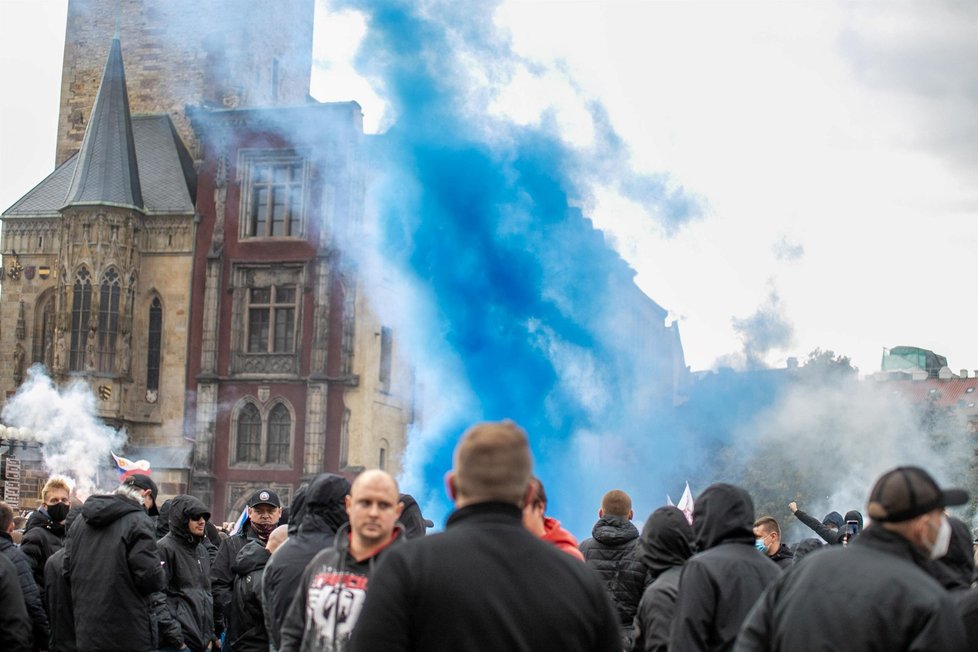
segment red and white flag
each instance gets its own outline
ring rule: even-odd
[[[676,507],[683,512],[690,524],[692,524],[693,520],[694,500],[687,480],[681,499]]]

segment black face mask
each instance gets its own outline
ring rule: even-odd
[[[64,521],[68,513],[70,505],[62,503],[55,503],[57,504],[47,506],[46,509],[48,515],[53,522],[60,523]]]

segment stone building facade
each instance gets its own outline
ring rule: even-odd
[[[215,518],[235,512],[253,487],[273,486],[287,501],[303,478],[322,471],[353,473],[370,466],[397,472],[411,412],[410,375],[399,363],[394,335],[372,311],[354,264],[339,251],[338,229],[356,230],[363,209],[362,132],[360,108],[354,103],[323,105],[308,98],[314,0],[280,2],[209,0],[69,0],[56,170],[2,215],[3,276],[0,298],[0,347],[10,366],[0,373],[0,392],[10,396],[32,362],[43,362],[56,380],[85,379],[96,393],[99,417],[129,433],[126,457],[149,460],[164,495],[191,490],[211,505]]]
[[[340,229],[355,229],[362,220],[364,185],[362,163],[362,114],[358,104],[351,102],[268,109],[197,110],[190,113],[201,147],[198,205],[200,220],[195,251],[195,278],[192,311],[195,315],[190,334],[188,431],[195,433],[193,492],[205,500],[216,514],[236,515],[256,486],[269,486],[286,496],[304,480],[324,470],[353,474],[365,467],[384,467],[396,473],[410,411],[410,384],[395,382],[393,336],[359,299],[363,292],[354,263],[339,249]]]

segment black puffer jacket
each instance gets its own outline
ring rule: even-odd
[[[210,513],[198,498],[187,495],[180,495],[172,498],[168,515],[169,533],[158,542],[160,553],[167,582],[165,590],[168,611],[180,628],[180,638],[192,652],[199,652],[207,648],[214,638],[213,603],[210,580],[210,563],[206,548],[203,543],[204,537],[191,534],[188,528],[190,517]]]
[[[731,649],[745,617],[759,596],[782,573],[778,566],[755,548],[753,501],[746,490],[730,484],[718,483],[707,488],[696,500],[692,527],[699,552],[688,560],[682,569],[674,624],[671,630],[671,650],[705,650],[718,651]]]
[[[638,546],[640,559],[653,581],[644,591],[637,610],[631,641],[631,649],[635,652],[663,652],[669,649],[670,629],[674,614],[682,566],[693,553],[693,534],[692,529],[684,514],[673,505],[656,509],[646,522]]]
[[[926,572],[927,564],[922,554],[908,540],[893,532],[871,525],[846,549],[836,546],[814,555],[779,577],[748,616],[737,641],[737,651],[788,651],[813,649],[813,644],[824,650],[906,650],[962,652],[966,649],[965,633],[951,594],[945,590]]]
[[[299,580],[306,566],[316,554],[332,545],[336,531],[349,520],[345,508],[345,496],[349,493],[350,483],[342,476],[326,473],[318,476],[311,482],[305,496],[305,502],[298,532],[290,537],[277,550],[266,566],[262,582],[266,627],[275,648],[279,648],[281,627],[296,592]]]
[[[264,545],[251,527],[250,521],[246,520],[238,532],[222,541],[211,566],[211,575],[212,593],[215,604],[215,629],[218,633],[223,631],[229,618],[233,587],[235,577],[234,568],[234,562],[239,552],[247,543],[254,541]]]
[[[16,568],[13,563],[4,556],[0,554],[0,648],[6,652],[30,652],[34,649],[31,634],[32,630],[29,617],[26,610]]]
[[[41,597],[40,590],[34,579],[28,558],[14,544],[10,535],[5,532],[0,532],[0,553],[7,557],[15,566],[29,616],[31,620],[34,640],[40,643],[48,640],[50,634],[47,616]]]
[[[603,515],[592,528],[592,537],[580,543],[579,548],[587,565],[596,570],[600,576],[607,592],[614,602],[624,634],[629,632],[643,591],[647,584],[645,568],[641,562],[637,550],[639,531],[627,518],[613,515]]]
[[[43,596],[44,578],[44,568],[48,558],[63,547],[63,542],[65,534],[65,523],[54,523],[46,513],[40,509],[33,512],[27,521],[20,547],[22,552],[28,557],[34,578]]]
[[[232,596],[226,639],[234,652],[267,652],[269,648],[269,638],[265,627],[263,608],[261,601],[261,582],[265,567],[271,555],[260,542],[253,541],[246,544],[237,555],[234,566],[235,578],[233,585]]]
[[[150,603],[151,595],[164,589],[165,579],[154,535],[154,524],[142,506],[134,500],[119,494],[90,496],[82,508],[82,514],[71,527],[65,545],[64,572],[69,581],[78,649],[111,652],[140,652],[157,649],[157,626]]]

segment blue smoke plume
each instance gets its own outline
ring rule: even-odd
[[[472,399],[450,419],[413,433],[412,447],[425,446],[424,459],[408,458],[420,476],[407,489],[421,494],[437,518],[448,511],[441,484],[459,433],[478,420],[511,418],[528,430],[540,475],[551,497],[550,509],[575,532],[586,533],[602,492],[614,487],[599,484],[617,470],[619,483],[644,479],[678,451],[678,438],[660,437],[662,409],[671,399],[647,388],[672,379],[671,362],[646,369],[634,348],[654,342],[651,333],[665,325],[638,321],[629,313],[647,302],[633,285],[633,272],[578,208],[593,183],[614,184],[622,195],[641,202],[671,231],[698,215],[697,200],[668,186],[666,178],[634,174],[627,166],[627,151],[599,105],[590,105],[596,135],[594,146],[583,152],[565,144],[551,119],[538,126],[520,126],[486,116],[485,106],[491,94],[475,82],[468,62],[477,61],[489,82],[504,80],[517,62],[505,36],[494,30],[492,4],[352,1],[343,4],[364,13],[369,27],[359,55],[358,68],[382,88],[395,115],[393,128],[372,143],[373,168],[380,176],[372,190],[384,261],[412,279],[431,303],[420,349],[411,356],[414,365],[423,367],[433,359],[450,358],[457,362],[451,384],[438,391]],[[665,476],[655,476],[657,498],[666,495]]]

